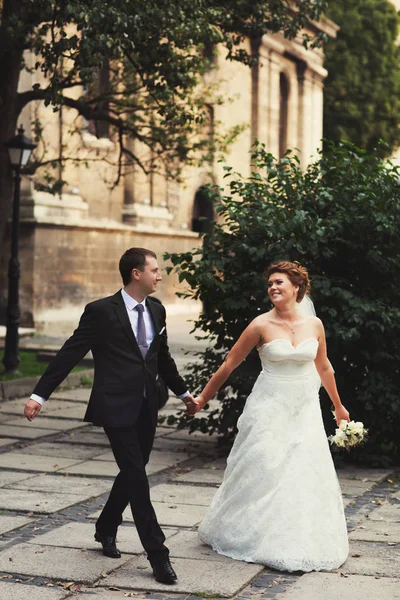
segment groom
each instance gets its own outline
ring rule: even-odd
[[[78,327],[50,363],[25,406],[24,415],[31,421],[37,416],[43,404],[76,364],[91,350],[93,355],[95,369],[94,382],[84,420],[103,427],[120,470],[115,480],[108,499],[96,524],[95,539],[102,544],[104,555],[119,559],[120,553],[116,546],[116,536],[125,507],[130,504],[137,531],[157,581],[172,584],[178,579],[169,561],[169,552],[164,543],[165,537],[158,523],[150,498],[149,485],[145,469],[152,447],[157,423],[158,395],[157,379],[159,374],[171,390],[182,399],[189,409],[193,400],[169,352],[166,329],[166,312],[164,306],[150,297],[162,279],[155,253],[143,248],[130,248],[121,256],[119,267],[124,285],[115,295],[89,303],[85,308]]]

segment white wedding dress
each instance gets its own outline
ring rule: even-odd
[[[199,538],[219,553],[238,560],[263,564],[282,571],[316,571],[338,569],[348,557],[348,539],[341,492],[326,437],[319,402],[319,383],[314,364],[319,342],[311,337],[294,347],[288,339],[276,339],[260,347],[259,352],[263,367],[238,422],[238,433],[227,462],[224,478],[199,528]]]

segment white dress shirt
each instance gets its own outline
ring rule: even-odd
[[[121,292],[125,305],[131,325],[132,329],[136,339],[137,339],[138,335],[138,311],[134,309],[139,303],[122,289]],[[154,325],[149,311],[146,305],[146,298],[140,303],[144,309],[143,313],[144,321],[146,332],[146,338],[147,348],[149,348],[155,336]]]
[[[138,311],[134,309],[139,303],[122,289],[121,288],[121,293],[128,315],[132,329],[132,330],[137,340],[138,328]],[[146,331],[146,340],[148,348],[149,348],[155,336],[154,325],[149,311],[146,305],[146,297],[141,303],[144,308],[143,314]],[[29,398],[43,405],[47,400],[33,393]],[[187,390],[184,394],[178,395],[182,400],[190,394]]]

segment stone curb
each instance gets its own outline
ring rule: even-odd
[[[0,401],[4,401],[19,397],[23,397],[31,394],[40,377],[28,377],[0,382]],[[86,378],[93,379],[94,373],[94,369],[86,369],[76,372],[70,373],[59,387],[63,388],[80,387],[82,378]]]

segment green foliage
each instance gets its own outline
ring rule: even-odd
[[[218,43],[226,47],[228,59],[249,64],[255,59],[246,52],[246,38],[257,39],[268,32],[282,32],[288,39],[302,34],[305,45],[320,42],[323,35],[313,37],[299,32],[309,21],[318,19],[324,4],[324,0],[299,0],[296,12],[286,0],[223,0],[148,0],[141,2],[134,0],[71,0],[60,2],[49,0],[22,0],[18,2],[6,0],[0,13],[0,106],[7,101],[18,107],[17,115],[28,102],[42,101],[56,110],[63,105],[75,110],[88,121],[108,123],[113,138],[120,146],[119,175],[125,166],[140,166],[146,171],[160,169],[170,177],[177,176],[182,162],[194,160],[196,152],[203,150],[209,140],[198,138],[199,127],[210,119],[205,105],[216,104],[222,100],[203,79],[213,62],[213,49]],[[44,80],[13,98],[5,88],[19,80],[10,73],[15,63],[17,68],[40,71],[46,76]],[[140,152],[129,143],[128,139],[139,141],[141,150],[147,146],[151,151],[150,162],[145,163]],[[27,52],[28,62],[24,62],[23,51],[33,52],[33,65]],[[99,78],[99,68],[107,71],[106,81]],[[7,77],[1,78],[1,71],[10,70]]]
[[[379,140],[383,139],[388,147],[381,150],[388,155],[398,144],[399,137],[398,130],[400,119],[400,76],[399,49],[397,44],[399,18],[391,0],[337,0],[328,4],[327,14],[340,28],[336,39],[329,41],[325,48],[325,66],[328,72],[324,90],[324,134],[326,138],[336,141],[346,139],[363,148],[370,149],[375,148]]]
[[[167,255],[179,276],[190,287],[185,296],[202,300],[208,309],[195,324],[196,330],[209,338],[210,346],[191,366],[188,381],[189,389],[199,392],[250,321],[259,314],[270,309],[263,272],[271,262],[280,259],[298,260],[308,268],[312,279],[312,295],[316,309],[326,328],[329,357],[334,367],[341,398],[354,419],[363,421],[370,431],[369,443],[351,454],[377,464],[400,459],[400,401],[399,394],[400,372],[400,320],[399,295],[400,267],[400,205],[399,168],[383,161],[377,154],[370,154],[348,143],[330,145],[327,153],[303,172],[295,156],[289,154],[278,162],[261,147],[255,147],[253,156],[254,172],[247,180],[226,166],[227,191],[209,187],[208,192],[215,203],[218,220],[211,234],[206,236],[203,250]],[[237,419],[261,367],[255,349],[236,370],[218,394],[219,405],[193,419],[181,416],[178,426],[210,433],[217,432],[230,440],[235,435]],[[335,430],[329,400],[322,390],[322,406],[328,432]]]

